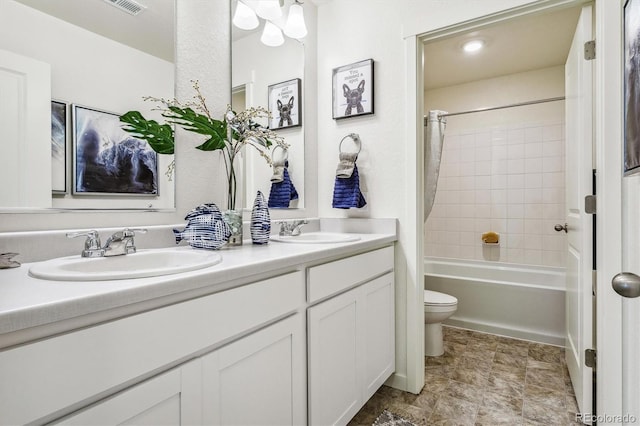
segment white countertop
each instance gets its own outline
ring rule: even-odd
[[[395,233],[373,234],[358,234],[359,241],[330,244],[292,244],[272,242],[266,245],[253,245],[247,240],[243,246],[223,248],[217,252],[222,255],[222,263],[207,268],[178,274],[155,277],[106,281],[76,282],[49,281],[31,277],[28,272],[31,263],[25,263],[19,268],[0,270],[0,348],[112,319],[223,290],[278,274],[299,269],[307,265],[321,263],[348,255],[360,253],[391,244],[397,239]],[[28,332],[35,329],[41,329],[36,334]],[[182,250],[194,250],[186,245]]]

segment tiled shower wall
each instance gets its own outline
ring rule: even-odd
[[[554,231],[554,224],[565,224],[565,158],[564,123],[538,124],[524,124],[464,131],[458,134],[445,132],[441,167],[434,206],[426,224],[425,255],[451,258],[485,260],[513,263],[552,266],[564,266],[566,253],[566,234]],[[481,235],[489,230],[500,234],[500,243],[496,246],[483,245]]]

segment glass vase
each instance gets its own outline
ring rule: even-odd
[[[231,230],[231,235],[228,240],[228,245],[233,246],[237,246],[242,245],[243,237],[243,233],[242,210],[231,210],[231,209],[224,212],[223,215],[224,221],[227,223]]]

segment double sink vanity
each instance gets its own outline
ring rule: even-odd
[[[253,424],[302,425],[346,424],[395,370],[394,264],[395,220],[318,220],[317,229],[294,237],[276,237],[266,246],[246,245],[215,251],[196,250],[189,247],[161,248],[108,258],[82,258],[74,256],[23,264],[20,268],[0,270],[0,424],[50,423],[57,424]],[[145,268],[150,271],[166,268],[154,276],[126,275]]]

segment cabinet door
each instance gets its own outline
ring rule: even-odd
[[[363,393],[363,400],[367,401],[390,376],[395,370],[395,347],[394,278],[393,274],[389,273],[366,284],[361,287],[361,293],[364,300],[363,307],[363,312],[361,316],[363,322],[364,348],[359,358],[363,366]]]
[[[309,424],[314,425],[323,425],[346,424],[358,411],[363,403],[359,380],[361,366],[358,359],[360,340],[358,321],[358,312],[359,308],[358,289],[354,289],[308,309],[308,331],[309,365],[308,373],[309,387]]]
[[[201,424],[198,376],[200,369],[199,359],[157,376],[95,404],[77,413],[63,419],[55,424],[68,425],[147,425],[151,426],[191,424]]]
[[[395,370],[395,327],[394,304],[394,282],[393,273],[389,273],[363,285],[321,303],[308,309],[309,371],[309,423],[313,425],[345,425]]]
[[[203,366],[202,385],[203,420],[204,424],[219,425],[296,425],[306,424],[306,409],[305,348],[304,319],[299,313],[290,317],[202,357]]]

